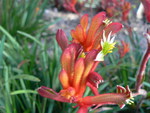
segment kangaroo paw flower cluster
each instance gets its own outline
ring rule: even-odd
[[[115,41],[115,34],[119,31],[120,31],[123,26],[120,23],[108,22],[108,19],[106,25],[106,14],[105,12],[101,12],[92,18],[92,20],[91,24],[88,24],[88,16],[87,14],[82,17],[79,25],[77,25],[76,29],[71,31],[71,34],[73,38],[71,42],[69,42],[65,34],[62,30],[58,30],[56,35],[56,39],[63,52],[62,51],[61,60],[61,67],[62,67],[58,77],[62,86],[62,88],[59,92],[59,93],[56,92],[52,89],[42,86],[38,88],[38,92],[41,96],[62,102],[73,103],[77,104],[78,109],[77,113],[87,113],[89,107],[96,106],[95,108],[99,108],[97,107],[108,104],[118,104],[122,109],[125,105],[125,103],[132,103],[132,94],[128,86],[125,88],[121,86],[117,86],[117,93],[113,93],[99,94],[98,89],[98,85],[102,83],[104,81],[102,76],[99,73],[95,72],[95,70],[100,61],[104,61],[104,56],[112,52],[114,47],[115,47],[116,42]],[[85,97],[83,96],[86,90],[86,86],[90,88],[94,95],[95,96],[87,96]]]

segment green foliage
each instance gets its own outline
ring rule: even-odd
[[[60,69],[59,62],[60,52],[56,43],[55,40],[51,39],[51,42],[46,41],[41,43],[39,39],[28,34],[24,32],[19,31],[18,33],[19,33],[24,36],[25,40],[26,39],[23,46],[20,45],[4,28],[0,27],[1,32],[3,32],[3,38],[0,44],[1,67],[0,68],[0,91],[1,89],[0,98],[0,110],[4,112],[5,113],[18,113],[22,112],[27,113],[33,112],[31,113],[43,113],[47,112],[47,107],[49,106],[50,107],[49,111],[53,111],[52,110],[54,105],[49,103],[54,103],[47,99],[41,97],[37,94],[36,89],[41,86],[44,85],[49,87],[53,87],[55,89],[59,88],[59,83],[57,79],[57,76]],[[28,39],[30,39],[31,44],[30,46],[32,47],[29,47],[27,38]],[[52,46],[50,45],[55,44]]]
[[[48,0],[44,0],[42,3],[42,0],[8,0],[1,0],[0,3],[0,17],[1,15],[0,22],[1,26],[7,30],[11,35],[16,37],[17,33],[18,30],[27,32],[27,33],[31,34],[35,34],[41,32],[45,26],[44,25],[44,21],[42,19],[43,13],[46,6]],[[18,38],[20,38],[19,36]]]

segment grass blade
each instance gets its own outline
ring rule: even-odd
[[[0,44],[0,67],[2,64],[3,58],[3,54],[4,46],[5,38],[4,36]]]
[[[12,79],[22,79],[36,82],[40,82],[40,79],[32,75],[23,74],[21,75],[17,75],[11,78]]]
[[[18,91],[14,91],[9,94],[14,95],[23,94],[27,93],[38,94],[37,91],[31,90],[16,90]]]
[[[7,31],[1,26],[0,27],[0,31],[2,31],[2,34],[3,32],[12,43],[14,46],[14,48],[19,49],[21,48],[19,44]]]
[[[29,34],[26,33],[21,31],[18,31],[18,33],[32,40],[38,44],[42,47],[42,43],[37,39]]]

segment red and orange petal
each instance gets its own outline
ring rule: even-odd
[[[51,98],[50,99],[62,102],[68,102],[69,104],[70,100],[67,99],[62,96],[58,93],[54,91],[54,90],[44,86],[41,86],[41,87],[37,89],[38,93],[42,96],[47,98]]]
[[[78,92],[80,85],[81,80],[85,67],[84,63],[84,59],[82,58],[81,58],[77,60],[74,67],[74,73],[73,82],[73,86],[76,90]]]
[[[87,78],[89,74],[90,73],[92,68],[93,68],[95,62],[94,59],[96,58],[98,51],[97,50],[93,50],[89,52],[86,56],[84,61],[85,67],[84,72],[82,76],[82,80],[80,84],[80,89],[78,94],[81,95],[83,95],[84,92],[86,87]]]
[[[98,88],[97,88],[91,84],[92,83],[87,82],[87,85],[91,90],[94,95],[99,95]]]
[[[82,29],[83,27],[85,34],[88,26],[88,14],[86,14],[82,16],[80,20],[80,23],[82,27]]]
[[[99,28],[103,23],[103,22],[106,18],[106,13],[105,12],[101,12],[99,13],[93,17],[88,31],[85,43],[84,47],[85,45],[85,47],[89,47],[92,45],[90,44],[94,42],[92,41],[94,41],[96,37],[95,38],[95,34]]]
[[[62,54],[61,58],[61,62],[62,68],[66,71],[69,76],[73,70],[71,70],[72,68],[72,63],[74,63],[75,58],[72,58],[72,56],[69,48],[66,48]]]
[[[117,86],[118,93],[112,93],[102,94],[95,96],[88,96],[81,99],[80,102],[81,103],[85,105],[89,105],[93,106],[91,105],[96,105],[101,106],[107,104],[117,104],[122,108],[123,108],[125,104],[128,99],[132,98],[132,94],[128,86],[125,88],[124,88],[121,86]]]
[[[56,39],[59,46],[61,47],[62,51],[67,47],[69,42],[67,37],[63,30],[59,29],[58,28],[56,35]]]
[[[73,42],[78,43],[80,43],[83,47],[84,51],[89,51],[93,49],[100,49],[100,41],[102,38],[103,29],[104,30],[106,30],[106,35],[107,37],[109,33],[112,32],[112,35],[116,33],[122,29],[123,25],[119,23],[112,23],[107,25],[104,21],[106,20],[106,14],[105,12],[101,12],[99,13],[95,16],[93,17],[90,25],[88,30],[87,31],[88,21],[88,16],[87,14],[83,16],[82,17],[80,21],[80,23],[76,28],[76,29],[71,31],[71,34],[73,38]]]
[[[75,93],[76,93],[75,89],[73,87],[69,87],[66,89],[64,89],[59,92],[59,94],[65,98],[70,100],[71,103],[76,101],[75,100],[73,97],[75,97]]]
[[[71,83],[73,78],[74,66],[75,61],[80,53],[81,49],[80,50],[81,46],[78,44],[73,44],[75,43],[71,44],[66,48],[62,54],[61,59],[61,63],[62,67],[67,73],[69,77],[69,82]]]
[[[98,88],[98,85],[103,82],[103,79],[101,75],[96,72],[92,72],[88,75],[87,79],[87,83],[88,82],[94,87]]]
[[[141,0],[142,3],[144,7],[144,13],[145,11],[147,21],[150,23],[150,1],[148,0]]]
[[[75,41],[76,42],[80,42],[82,44],[85,40],[86,37],[85,36],[84,30],[80,24],[78,25],[77,26],[75,30],[71,30],[71,34],[73,38]]]
[[[105,30],[106,36],[106,38],[111,31],[112,33],[112,35],[120,31],[123,27],[124,26],[120,23],[114,22],[110,24],[103,30]]]
[[[70,86],[69,83],[69,77],[65,70],[63,68],[59,75],[59,79],[62,85],[63,89],[65,89],[69,87]]]
[[[107,38],[109,34],[111,32],[113,33],[110,35],[113,35],[118,32],[123,28],[123,25],[120,23],[112,22],[114,23],[111,23],[107,26],[104,28],[105,34]],[[101,48],[100,47],[100,42],[103,37],[102,38],[103,34],[102,36],[103,32],[102,30],[97,36],[95,40],[92,48],[97,49]]]
[[[88,113],[88,106],[80,106],[77,112],[78,113]]]
[[[72,42],[76,43],[80,43],[79,39],[78,41],[78,37],[76,31],[77,30],[72,29],[74,30],[71,30],[71,35],[73,39],[72,38]]]

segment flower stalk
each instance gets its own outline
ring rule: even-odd
[[[147,33],[146,35],[147,43],[147,49],[144,55],[143,56],[142,61],[141,59],[141,63],[139,69],[137,73],[136,80],[135,88],[138,93],[141,88],[144,77],[146,66],[147,63],[150,57],[150,34]]]

